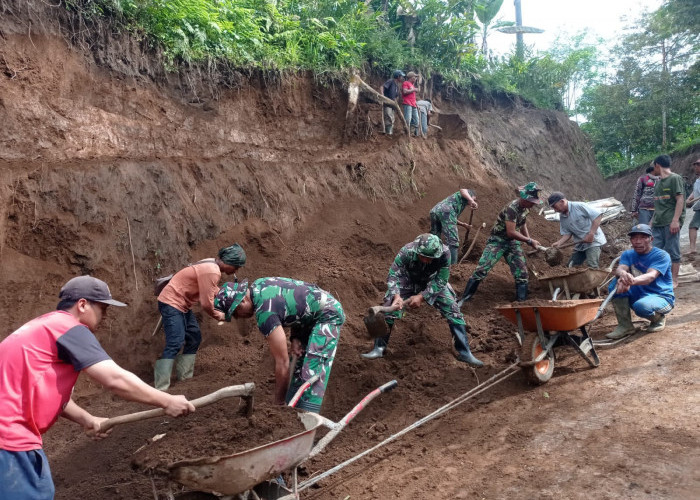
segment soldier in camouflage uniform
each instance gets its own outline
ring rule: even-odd
[[[442,316],[447,320],[458,355],[458,360],[478,367],[484,364],[471,354],[466,332],[466,322],[456,302],[456,294],[448,282],[449,277],[450,255],[448,247],[442,244],[437,236],[430,234],[422,234],[412,242],[405,245],[399,252],[390,268],[387,283],[387,291],[384,298],[384,305],[397,307],[395,312],[386,313],[385,318],[389,332],[386,336],[375,339],[373,351],[361,355],[367,359],[375,359],[383,356],[387,346],[395,320],[401,318],[403,307],[418,308],[425,302],[439,310]]]
[[[443,230],[445,234],[445,243],[449,246],[451,259],[450,265],[456,264],[457,260],[459,244],[459,238],[457,226],[461,226],[466,228],[471,227],[469,224],[459,221],[458,218],[467,206],[477,209],[478,205],[475,199],[476,196],[473,190],[461,189],[440,202],[431,209],[430,214],[430,220],[431,224],[430,233],[440,237]]]
[[[346,321],[342,306],[332,295],[313,284],[287,278],[272,277],[256,279],[249,288],[247,280],[237,283],[225,283],[215,300],[216,307],[225,313],[225,320],[230,321],[231,317],[244,318],[255,316],[258,328],[265,337],[275,362],[275,404],[289,402],[301,385],[317,373],[322,376],[305,391],[295,407],[319,414],[339,340],[341,325]],[[283,327],[291,327],[291,353],[298,357],[290,385],[289,374],[289,359],[286,337]]]
[[[519,198],[512,201],[502,209],[493,227],[485,248],[481,256],[477,267],[468,281],[459,304],[460,309],[464,302],[471,299],[481,282],[500,259],[504,257],[515,279],[516,287],[516,300],[521,301],[526,300],[528,292],[528,272],[523,251],[520,242],[525,242],[534,248],[541,246],[539,242],[531,238],[526,223],[526,219],[530,208],[543,202],[538,198],[540,189],[533,181],[519,188]]]

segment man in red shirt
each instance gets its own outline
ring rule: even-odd
[[[24,500],[52,499],[55,490],[48,463],[42,448],[42,435],[62,416],[83,426],[87,434],[96,439],[104,438],[108,434],[99,432],[100,423],[107,419],[94,416],[76,404],[71,397],[74,386],[81,371],[122,398],[164,408],[167,415],[175,417],[194,411],[194,406],[182,395],[175,396],[153,389],[132,373],[118,366],[103,349],[92,332],[104,318],[108,305],[123,306],[127,305],[113,299],[106,283],[90,276],[81,276],[69,280],[60,291],[57,310],[43,315],[23,325],[0,342],[0,499]]]
[[[418,110],[416,98],[417,89],[414,85],[417,79],[417,74],[411,71],[407,75],[407,80],[403,82],[402,89],[404,116],[407,123],[414,136],[418,136],[419,120]]]

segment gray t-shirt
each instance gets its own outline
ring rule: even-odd
[[[603,232],[599,226],[594,235],[594,239],[592,243],[580,242],[590,230],[593,222],[602,213],[586,203],[568,201],[568,214],[564,214],[560,213],[560,235],[572,235],[574,239],[578,243],[574,249],[578,251],[583,251],[591,247],[604,245],[607,241]]]
[[[432,106],[431,102],[425,100],[421,100],[416,103],[418,108],[420,112],[426,114],[427,116],[431,110],[432,112]]]
[[[700,177],[695,181],[693,189],[693,195],[696,200],[698,200],[692,206],[692,210],[696,211],[700,211]]]

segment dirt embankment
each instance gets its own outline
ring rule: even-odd
[[[150,381],[153,363],[163,346],[162,334],[150,337],[158,317],[150,285],[153,277],[175,271],[185,263],[213,255],[219,247],[237,241],[245,247],[250,260],[238,277],[289,276],[318,283],[341,301],[347,315],[322,414],[337,421],[370,390],[394,378],[400,387],[362,412],[348,435],[337,442],[337,450],[312,464],[315,473],[371,445],[474,386],[474,372],[455,360],[447,326],[435,310],[425,307],[396,324],[388,358],[368,364],[358,355],[371,346],[360,320],[367,306],[377,304],[383,296],[388,265],[401,246],[429,228],[428,212],[433,205],[462,186],[476,189],[480,205],[472,223],[487,223],[470,258],[452,271],[451,282],[459,292],[472,272],[497,212],[514,194],[514,185],[535,179],[549,190],[563,190],[573,199],[602,197],[605,187],[583,135],[563,114],[532,109],[519,102],[481,96],[472,101],[434,93],[443,130],[422,141],[379,134],[380,106],[361,101],[359,111],[346,122],[346,95],[340,82],[321,83],[305,76],[242,78],[234,89],[220,86],[194,96],[193,70],[162,79],[151,53],[129,38],[110,38],[103,31],[68,45],[72,30],[42,2],[3,2],[0,24],[0,112],[4,120],[0,133],[0,320],[5,326],[0,338],[29,319],[55,306],[58,287],[70,277],[87,271],[109,282],[116,297],[130,303],[125,311],[111,311],[97,334],[115,360]],[[150,482],[127,467],[132,452],[159,430],[159,421],[115,430],[115,439],[95,445],[84,440],[76,426],[62,421],[46,438],[61,498],[136,498],[150,494]],[[172,387],[192,398],[229,384],[255,381],[257,399],[270,399],[273,385],[268,348],[251,322],[221,326],[206,317],[201,320],[204,340],[198,356],[195,379]],[[515,286],[505,263],[499,263],[465,310],[471,346],[487,366],[477,373],[482,381],[513,360],[518,349],[511,325],[491,309],[494,304],[512,300]],[[118,401],[83,379],[75,396],[94,413],[111,416],[141,408]],[[421,433],[405,441],[391,459],[400,470],[411,471],[411,449],[433,456]],[[528,221],[532,235],[547,245],[558,238],[558,226],[533,213]],[[377,498],[403,491],[379,472],[376,493],[358,485],[347,494]],[[494,399],[514,398],[524,389],[515,383],[495,393]],[[479,412],[481,423],[501,426],[503,421]],[[421,484],[413,499],[430,497],[429,485]],[[533,298],[547,298],[534,279]],[[459,436],[449,432],[441,443],[456,441]],[[470,444],[481,450],[484,443],[477,439]]]

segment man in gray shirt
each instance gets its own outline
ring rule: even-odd
[[[552,244],[553,248],[561,246],[573,238],[576,243],[568,267],[579,266],[585,262],[588,267],[596,269],[599,267],[599,259],[602,247],[607,241],[600,227],[602,217],[602,213],[586,203],[569,201],[562,192],[553,192],[548,199],[548,205],[560,214],[560,233],[563,237]]]

